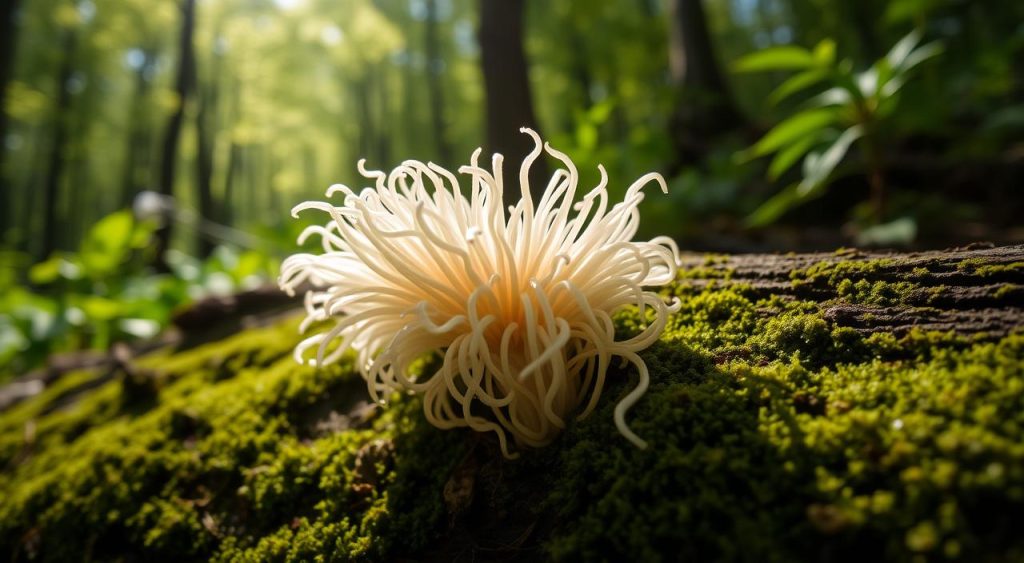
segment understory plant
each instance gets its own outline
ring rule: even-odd
[[[149,268],[155,223],[136,219],[130,210],[120,210],[106,216],[91,227],[75,251],[58,251],[43,261],[32,265],[27,255],[11,251],[0,251],[0,382],[41,365],[51,354],[84,350],[105,350],[113,343],[153,337],[170,323],[174,310],[192,300],[211,294],[225,294],[266,281],[276,269],[277,259],[257,251],[237,251],[229,247],[219,246],[205,262],[174,250],[168,252],[166,257],[171,273],[158,275]]]
[[[738,60],[736,72],[797,71],[770,94],[769,103],[779,105],[815,87],[819,91],[794,107],[793,112],[740,155],[746,160],[772,156],[767,173],[768,179],[775,182],[802,159],[802,170],[799,177],[759,207],[747,220],[752,227],[771,223],[792,207],[821,195],[838,178],[855,172],[866,175],[870,189],[871,221],[876,225],[884,221],[886,203],[885,152],[892,141],[893,125],[903,110],[900,93],[920,64],[942,52],[940,42],[922,43],[922,34],[915,30],[896,43],[887,54],[862,71],[856,71],[850,58],[837,59],[835,41],[824,39],[811,50],[795,45],[771,47]],[[851,149],[857,149],[860,159],[851,158]]]

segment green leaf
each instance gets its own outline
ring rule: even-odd
[[[134,221],[131,212],[127,210],[122,210],[106,216],[93,226],[86,235],[80,247],[80,257],[87,274],[93,278],[102,278],[114,273],[120,264],[126,259],[131,247]]]
[[[890,222],[872,226],[867,228],[856,235],[856,241],[858,245],[873,245],[882,246],[905,245],[912,243],[917,234],[917,222],[911,217],[901,217]]]
[[[891,67],[895,69],[900,68],[922,38],[922,34],[919,30],[915,29],[898,41],[890,50],[885,57]]]
[[[56,254],[48,259],[32,266],[29,270],[29,279],[33,284],[42,285],[52,283],[60,278],[61,263],[64,259]]]
[[[877,93],[880,82],[880,73],[877,68],[872,68],[857,75],[856,82],[861,95],[865,98],[869,98]]]
[[[836,49],[836,42],[828,37],[818,43],[815,47],[813,53],[813,57],[818,66],[825,67],[832,65],[835,61]]]
[[[812,153],[804,160],[804,178],[797,187],[798,195],[807,196],[813,191],[825,185],[832,173],[845,156],[853,142],[863,136],[863,128],[857,124],[845,130],[827,149],[820,153]]]
[[[89,319],[95,321],[108,321],[118,317],[122,309],[120,303],[117,301],[94,295],[90,295],[83,298],[78,304]]]
[[[237,264],[232,273],[236,283],[240,283],[248,277],[257,275],[263,273],[263,267],[266,260],[264,256],[259,252],[250,250],[240,255]]]
[[[757,72],[761,71],[805,69],[815,65],[815,59],[811,52],[804,48],[796,46],[779,46],[765,49],[740,58],[734,65],[734,71],[739,72]]]
[[[135,223],[131,238],[130,245],[133,249],[142,249],[147,247],[151,244],[151,240],[153,235],[159,226],[159,222],[152,220],[143,220]]]
[[[794,115],[780,123],[770,131],[752,147],[754,156],[761,156],[767,154],[804,137],[814,135],[836,121],[837,111],[830,109],[812,109]]]
[[[774,222],[786,212],[799,202],[801,198],[797,193],[796,183],[785,188],[758,207],[755,211],[746,218],[744,222],[747,227],[760,227],[765,226]]]
[[[768,177],[773,181],[777,180],[780,176],[809,151],[819,140],[813,136],[807,136],[779,151],[773,159],[768,170]]]
[[[848,104],[854,99],[850,92],[847,88],[839,87],[833,87],[819,95],[814,97],[810,102],[813,106],[821,107],[840,106]],[[859,96],[859,89],[856,94]]]
[[[587,112],[587,118],[592,124],[599,125],[607,121],[615,107],[616,103],[614,99],[609,98],[593,105]]]
[[[122,331],[136,338],[151,338],[157,335],[161,328],[159,323],[151,319],[133,318],[119,320],[118,326]]]
[[[887,24],[899,24],[925,18],[930,11],[935,9],[944,0],[894,0],[888,3],[883,19]]]
[[[827,78],[828,74],[825,70],[812,69],[795,75],[786,80],[777,88],[773,91],[769,97],[769,103],[775,105],[791,95]]]
[[[910,70],[928,59],[937,56],[943,52],[943,47],[941,42],[936,41],[919,47],[912,52],[902,61],[902,65],[898,68],[902,72],[906,72]]]

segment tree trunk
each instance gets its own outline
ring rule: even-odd
[[[220,222],[226,225],[233,225],[235,221],[234,205],[235,201],[235,181],[237,172],[240,166],[242,147],[232,140],[229,148],[228,159],[224,181],[223,198],[220,216]]]
[[[21,0],[0,0],[0,190],[6,198],[9,194],[8,183],[4,168],[6,149],[4,145],[7,133],[6,96],[8,85],[13,75],[14,57],[17,37],[16,14],[20,8]],[[4,235],[4,229],[7,211],[0,213],[0,235]],[[3,209],[7,209],[6,204]]]
[[[513,205],[520,200],[519,163],[533,148],[533,140],[519,131],[523,126],[539,131],[533,107],[526,59],[523,46],[523,28],[525,0],[480,0],[480,27],[478,37],[481,49],[481,59],[485,90],[486,104],[487,143],[485,148],[488,153],[502,153],[505,158],[503,173],[505,205]],[[546,163],[542,157],[534,163],[530,173],[531,195],[537,201],[548,180]]]
[[[67,160],[66,149],[72,95],[68,87],[73,71],[73,58],[76,41],[75,31],[69,30],[64,32],[62,42],[62,57],[57,78],[57,97],[53,112],[53,135],[44,184],[42,241],[37,258],[41,260],[49,256],[56,248],[59,235],[64,231],[58,223],[58,209],[60,201],[60,185]]]
[[[179,53],[175,84],[175,90],[179,103],[169,119],[163,140],[159,176],[159,191],[163,196],[173,197],[179,140],[184,118],[186,106],[194,86],[195,70],[193,39],[195,24],[195,12],[196,0],[183,0],[182,9],[182,20],[179,38]],[[167,217],[163,226],[156,233],[156,249],[155,266],[160,271],[166,271],[167,267],[163,257],[170,244],[172,233],[172,219]]]
[[[676,171],[682,166],[700,161],[710,146],[710,140],[716,136],[739,128],[744,122],[716,60],[702,0],[671,0],[669,7],[670,29],[669,55],[671,76],[678,90],[676,108],[669,121],[670,136],[676,151],[676,158],[669,171]]]
[[[196,131],[197,153],[196,157],[197,173],[196,183],[199,219],[201,221],[215,222],[218,216],[217,206],[212,187],[212,179],[214,167],[214,132],[216,124],[216,110],[218,65],[214,65],[207,86],[201,89],[198,99],[198,110],[196,116]],[[217,244],[204,229],[199,233],[198,246],[199,257],[208,257]]]
[[[424,45],[427,62],[427,82],[433,134],[439,161],[443,166],[450,166],[452,162],[452,149],[448,138],[446,129],[443,75],[442,66],[444,62],[441,53],[438,28],[437,0],[426,0],[426,15]]]

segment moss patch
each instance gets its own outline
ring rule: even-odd
[[[629,370],[614,371],[599,407],[587,420],[572,423],[556,444],[511,462],[500,459],[490,437],[435,429],[424,421],[416,398],[396,395],[391,406],[349,419],[364,395],[362,382],[347,363],[319,371],[294,364],[289,354],[297,339],[295,321],[248,331],[217,343],[178,353],[163,353],[139,361],[146,382],[84,371],[67,377],[41,395],[0,415],[0,552],[17,560],[126,559],[252,561],[451,559],[460,554],[557,560],[699,560],[1024,559],[1024,542],[1016,529],[1024,514],[1024,338],[1019,333],[996,340],[945,333],[865,334],[830,322],[820,303],[790,297],[762,296],[720,278],[704,288],[683,281],[671,291],[683,301],[661,341],[644,353],[653,380],[649,391],[626,416],[631,427],[651,445],[638,451],[616,432],[611,413],[636,376]],[[899,299],[904,287],[876,289],[875,282],[850,294],[866,301]],[[799,283],[823,279],[840,287],[847,278],[822,268],[795,276]],[[513,537],[486,546],[484,527],[515,529]],[[633,331],[640,320],[627,312],[616,319],[621,333]]]

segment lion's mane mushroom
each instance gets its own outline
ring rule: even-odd
[[[307,202],[297,206],[292,214],[312,208],[330,214],[326,225],[306,228],[298,243],[318,235],[324,252],[295,254],[283,261],[280,285],[291,294],[306,282],[315,288],[306,293],[304,331],[317,322],[335,320],[333,328],[305,339],[294,351],[298,360],[320,366],[337,360],[347,349],[355,350],[357,365],[373,398],[382,404],[395,389],[422,394],[425,417],[439,428],[465,427],[497,433],[503,453],[512,458],[508,436],[519,446],[542,446],[552,442],[574,412],[582,419],[594,410],[606,382],[609,365],[616,358],[636,366],[639,382],[616,406],[613,417],[618,430],[641,449],[647,445],[625,423],[624,414],[648,388],[649,373],[638,352],[652,344],[665,328],[668,314],[676,308],[650,289],[670,283],[676,276],[677,250],[672,240],[663,236],[647,242],[631,242],[638,226],[642,187],[654,181],[667,193],[665,181],[658,173],[645,174],[627,189],[624,200],[609,207],[606,171],[600,165],[601,183],[577,200],[578,172],[570,158],[543,142],[533,130],[523,129],[537,144],[519,167],[521,199],[506,215],[502,203],[502,156],[494,155],[490,171],[478,165],[480,148],[458,172],[470,180],[465,192],[456,175],[432,163],[407,160],[390,172],[368,171],[361,159],[358,170],[375,185],[358,192],[340,184],[329,187],[327,197],[342,194],[341,203]],[[544,150],[561,163],[536,206],[531,196],[527,172]],[[645,324],[639,334],[617,341],[612,314],[631,305],[638,307]],[[433,354],[441,359],[429,373],[415,373],[416,362]]]

